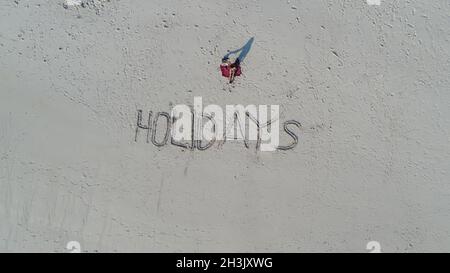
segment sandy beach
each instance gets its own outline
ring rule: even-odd
[[[381,5],[370,5],[364,0],[258,0],[242,1],[108,0],[56,1],[40,0],[1,0],[0,5],[0,252],[67,252],[66,246],[69,241],[79,242],[82,252],[368,252],[366,246],[369,241],[379,241],[382,252],[450,252],[450,2],[446,0],[428,1],[381,1]],[[288,145],[293,139],[283,131],[283,121],[296,120],[302,127],[290,126],[298,137],[298,144],[290,150],[259,151],[251,141],[249,149],[242,140],[217,143],[206,150],[183,148],[169,143],[160,147],[147,143],[143,129],[136,138],[137,116],[141,109],[144,125],[150,112],[169,112],[177,104],[193,105],[195,97],[201,97],[204,105],[279,105],[280,145]],[[241,64],[242,74],[230,84],[219,69],[223,56],[246,46],[246,54]],[[156,129],[158,141],[164,137],[163,123]]]

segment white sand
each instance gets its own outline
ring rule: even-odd
[[[450,251],[450,81],[449,1],[382,1],[380,6],[368,5],[365,0],[217,1],[134,0],[86,1],[84,7],[73,5],[63,7],[64,0],[0,1],[0,251],[30,251],[65,252],[66,242],[79,241],[83,251],[337,251],[366,252],[367,241],[377,240],[385,252]],[[145,143],[144,136],[133,142],[137,110],[168,111],[173,104],[192,104],[194,96],[202,96],[205,104],[279,104],[282,120],[295,119],[302,123],[299,145],[292,151],[263,153],[247,148],[240,142],[217,145],[206,151],[186,151],[170,145],[161,148]],[[219,73],[218,66],[224,54],[245,44],[252,37],[256,38],[243,66],[243,74],[231,87]]]

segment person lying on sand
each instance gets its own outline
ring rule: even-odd
[[[236,76],[240,76],[242,74],[239,57],[237,58],[235,62],[233,63],[232,64],[229,58],[224,58],[222,59],[222,63],[220,66],[221,72],[223,77],[225,77],[229,78],[229,83],[233,82]]]

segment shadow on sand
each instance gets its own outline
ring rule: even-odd
[[[237,58],[241,61],[239,62],[243,62],[250,50],[254,41],[254,37],[251,37],[244,46],[236,50],[230,51],[222,58],[224,59],[228,59],[231,55],[236,54],[240,52],[239,56]]]

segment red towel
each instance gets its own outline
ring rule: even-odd
[[[221,64],[220,66],[221,72],[223,77],[225,77],[229,78],[230,76],[231,68],[229,64]]]
[[[241,68],[239,65],[236,69],[235,74],[235,76],[240,76],[242,72],[241,69]]]
[[[221,72],[223,77],[225,77],[229,78],[231,73],[231,65],[227,64],[221,64],[220,66]],[[235,74],[235,76],[240,76],[242,73],[241,68],[239,65],[236,69]]]

